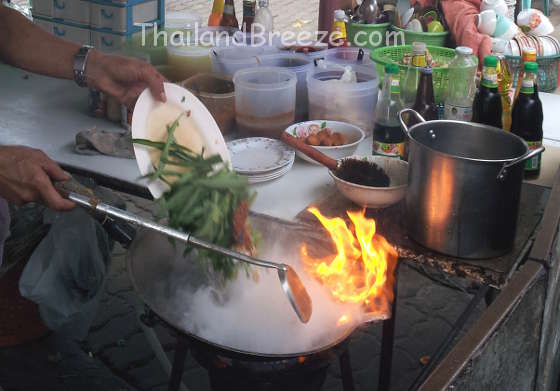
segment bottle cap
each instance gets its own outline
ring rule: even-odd
[[[334,11],[334,17],[337,21],[338,20],[344,21],[346,19],[346,15],[344,11],[344,10],[339,9]]]
[[[456,48],[456,53],[467,56],[473,54],[473,50],[469,47],[464,46],[460,46]]]
[[[538,64],[535,62],[528,61],[524,63],[524,71],[526,72],[537,73],[538,69]]]
[[[398,74],[399,72],[399,68],[397,64],[393,63],[388,63],[390,64],[386,64],[385,69],[385,73],[390,74]]]
[[[497,57],[492,55],[487,55],[489,56],[485,56],[484,61],[484,66],[491,67],[496,67],[498,63],[498,59]]]
[[[412,45],[412,54],[415,55],[422,55],[426,53],[426,44],[423,42],[413,42]]]

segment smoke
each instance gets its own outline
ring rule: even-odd
[[[312,299],[313,311],[310,321],[306,324],[301,323],[289,302],[281,287],[276,271],[258,268],[259,279],[255,281],[241,272],[237,278],[228,284],[225,291],[218,295],[226,298],[223,302],[216,299],[216,288],[205,286],[193,292],[187,288],[177,294],[185,300],[187,310],[183,312],[182,321],[185,327],[199,337],[220,345],[239,350],[262,354],[296,354],[322,348],[334,342],[363,322],[364,316],[362,308],[358,305],[342,304],[334,301],[327,290],[303,271],[299,261],[299,254],[294,248],[287,254],[281,243],[259,254],[263,259],[290,264],[296,271],[302,280]],[[348,322],[341,326],[336,325],[343,314],[348,317]]]

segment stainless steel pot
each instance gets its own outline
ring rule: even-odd
[[[456,257],[476,259],[489,258],[503,255],[512,249],[516,231],[524,169],[522,162],[544,151],[544,147],[531,152],[524,140],[503,130],[479,124],[444,120],[426,122],[415,110],[406,109],[400,112],[400,123],[409,136],[409,184],[406,198],[407,212],[407,226],[410,237],[422,245],[438,252]],[[408,129],[403,119],[404,112],[414,115],[420,122]]]

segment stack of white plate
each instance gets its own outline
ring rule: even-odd
[[[295,152],[283,143],[277,140],[266,138],[255,137],[236,140],[227,143],[231,158],[232,166],[235,171],[241,175],[247,176],[250,184],[265,182],[279,178],[287,173],[291,168],[294,162],[295,156]]]

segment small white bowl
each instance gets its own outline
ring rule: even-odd
[[[354,184],[340,179],[331,171],[328,172],[334,180],[337,188],[343,196],[360,206],[379,209],[388,207],[399,202],[405,197],[408,184],[408,163],[404,161],[394,158],[379,156],[353,156],[348,158],[361,159],[365,159],[376,164],[383,169],[390,179],[390,183],[389,187],[372,187]]]
[[[309,126],[314,124],[320,127],[323,125],[335,132],[341,133],[347,143],[343,145],[339,146],[325,147],[327,146],[312,146],[316,149],[326,155],[336,160],[351,156],[354,154],[360,142],[364,140],[365,134],[359,127],[348,123],[335,121],[323,120],[314,120],[295,124],[287,128],[285,132],[295,137],[298,137],[295,133],[299,127],[307,129]],[[320,165],[316,161],[310,158],[306,155],[296,150],[296,155],[302,159],[313,164]]]

